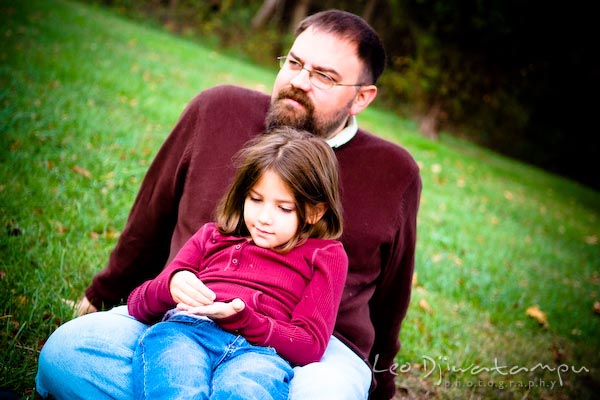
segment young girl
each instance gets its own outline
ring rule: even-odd
[[[337,162],[333,151],[323,140],[305,132],[282,128],[256,138],[238,154],[238,170],[229,191],[218,207],[216,222],[204,225],[183,247],[172,262],[154,279],[144,283],[132,292],[128,300],[129,313],[142,322],[153,323],[163,317],[162,321],[150,327],[140,339],[133,361],[135,391],[139,398],[208,399],[287,399],[289,382],[293,376],[292,365],[303,365],[320,360],[332,334],[346,276],[348,259],[341,243],[336,240],[342,233],[341,205],[338,190]]]

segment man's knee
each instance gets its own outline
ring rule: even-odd
[[[316,362],[294,370],[295,374],[290,387],[290,400],[307,400],[326,399],[363,400],[367,399],[370,385],[370,377],[363,374],[366,372],[359,369],[349,368],[345,365],[336,365],[332,363],[326,363]]]

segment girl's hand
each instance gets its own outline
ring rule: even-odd
[[[187,311],[191,313],[208,317],[212,319],[220,319],[229,317],[241,311],[245,308],[245,303],[241,299],[237,298],[229,302],[215,302],[209,305],[196,306],[192,307],[181,303],[177,306],[178,309]]]
[[[205,306],[213,304],[216,297],[215,293],[203,284],[201,280],[197,278],[195,274],[190,271],[183,270],[177,272],[172,276],[169,287],[171,295],[176,304],[183,304],[189,307]]]

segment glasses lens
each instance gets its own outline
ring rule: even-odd
[[[334,84],[334,82],[332,78],[325,74],[315,71],[311,71],[310,76],[310,80],[312,85],[320,89],[327,89],[331,88]]]
[[[317,71],[313,71],[307,70],[309,74],[309,79],[312,86],[321,89],[329,89],[334,86],[335,82],[331,77],[323,73]],[[304,68],[299,62],[291,60],[291,64],[287,62],[287,56],[276,57],[278,58],[280,70],[281,69],[285,68],[290,71],[297,71],[299,74]]]

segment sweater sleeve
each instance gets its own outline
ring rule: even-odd
[[[125,227],[109,259],[107,266],[93,278],[92,284],[87,288],[85,294],[94,306],[99,309],[112,307],[123,302],[128,296],[131,290],[145,280],[157,275],[164,267],[169,255],[171,238],[176,222],[179,203],[189,163],[192,139],[195,134],[194,128],[195,124],[197,105],[203,94],[193,100],[183,113],[172,132],[160,149],[146,174],[131,210]]]
[[[85,295],[97,308],[107,308],[124,302],[131,290],[143,282],[158,275],[168,262],[201,225],[212,220],[215,204],[224,192],[234,170],[231,164],[231,158],[248,139],[264,130],[264,116],[270,104],[270,97],[266,94],[230,85],[220,85],[203,91],[190,102],[156,156],[147,172],[123,230],[105,268],[95,276]]]
[[[393,363],[400,348],[399,336],[402,322],[408,309],[411,293],[415,254],[417,227],[417,215],[422,185],[420,177],[416,174],[411,185],[407,186],[400,207],[401,220],[396,235],[394,245],[384,267],[376,290],[370,303],[371,319],[375,329],[376,335],[370,358],[371,362],[377,357],[377,370],[383,370],[375,374],[377,385],[370,398],[371,400],[390,399],[394,396],[395,391],[394,374],[388,370]]]
[[[256,345],[273,347],[280,355],[291,363],[297,365],[305,365],[309,363],[319,361],[324,353],[333,331],[346,277],[348,265],[348,259],[341,243],[336,242],[315,251],[312,256],[313,276],[302,294],[300,302],[296,305],[289,322],[276,320],[247,307],[241,312],[229,318],[217,321],[225,329],[238,332],[250,342]]]
[[[170,282],[172,277],[175,273],[183,270],[187,270],[197,274],[202,268],[201,262],[204,252],[206,240],[214,229],[211,225],[207,224],[189,239],[181,249],[171,263],[155,278],[145,282],[133,290],[129,296],[127,304],[129,314],[140,321],[146,323],[152,323],[162,318],[165,312],[175,307],[176,304],[171,295],[170,290]]]

